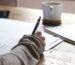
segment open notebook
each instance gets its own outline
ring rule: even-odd
[[[64,25],[53,27],[45,27],[45,30],[46,32],[51,34],[64,40],[70,43],[75,44],[75,24],[67,24],[69,25],[66,24]]]

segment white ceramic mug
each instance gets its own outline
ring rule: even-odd
[[[59,2],[44,2],[42,3],[43,11],[43,18],[47,20],[61,20],[61,16],[63,9],[63,4]]]

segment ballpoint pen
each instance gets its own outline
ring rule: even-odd
[[[39,25],[41,18],[41,16],[40,16],[37,21],[35,26],[32,32],[32,35],[35,34],[36,31]]]

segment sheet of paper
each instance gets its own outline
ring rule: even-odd
[[[75,30],[74,30],[75,28],[75,24],[67,24],[69,25],[66,24],[64,25],[62,25],[54,27],[46,27],[45,30],[46,32],[57,36],[64,40],[66,40],[66,41],[71,43],[74,44],[75,44]]]
[[[56,47],[56,45],[60,44],[62,44],[60,43],[64,41],[60,39],[61,38],[55,37],[54,36],[49,34],[45,32],[43,32],[43,36],[44,35],[46,39],[45,40],[46,44],[45,49],[46,51],[51,49],[55,47]]]
[[[1,19],[0,20],[0,54],[4,54],[10,51],[13,46],[17,44],[20,38],[25,34],[31,34],[33,30],[36,23],[37,22],[33,23],[35,22],[31,23],[23,22],[15,20]],[[46,45],[45,50],[48,50],[59,43],[61,41],[63,40],[61,40],[57,37],[53,37],[53,36],[48,34],[44,32],[43,33],[43,34],[46,38]]]
[[[13,46],[17,44],[20,38],[25,34],[31,34],[33,29],[35,25],[35,23],[28,23],[15,20],[1,19],[0,20],[0,54],[3,54],[9,52]]]

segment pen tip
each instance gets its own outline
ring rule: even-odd
[[[40,21],[41,17],[40,15],[38,21]]]

